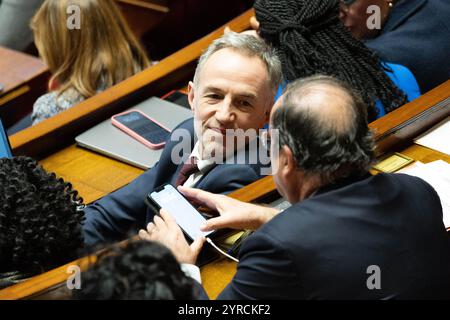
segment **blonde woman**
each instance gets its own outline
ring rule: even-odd
[[[34,105],[32,117],[34,125],[61,112],[66,110],[101,91],[122,81],[149,66],[150,62],[139,42],[133,34],[113,0],[46,0],[34,17],[31,24],[34,34],[35,42],[41,57],[48,66],[52,74],[49,84],[49,93],[39,98]],[[75,22],[74,27],[69,28],[68,20],[75,21],[78,17],[80,22],[78,29]],[[69,6],[75,6],[80,9],[68,10]],[[79,13],[79,17],[72,15]]]

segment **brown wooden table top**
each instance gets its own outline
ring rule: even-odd
[[[0,97],[6,95],[11,91],[25,84],[35,78],[47,72],[48,70],[46,65],[39,59],[30,55],[26,54],[3,47],[0,46],[0,84],[4,87],[4,91],[0,93]]]

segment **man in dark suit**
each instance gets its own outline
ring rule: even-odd
[[[367,125],[365,104],[349,87],[330,77],[316,76],[294,82],[274,107],[271,116],[271,134],[278,132],[279,142],[271,140],[272,164],[276,169],[273,176],[278,190],[293,206],[280,213],[273,209],[240,202],[222,195],[215,195],[201,190],[179,187],[186,196],[220,212],[220,217],[207,221],[203,231],[227,227],[257,230],[242,244],[237,272],[232,281],[220,295],[219,299],[391,299],[450,298],[450,239],[443,224],[440,200],[433,188],[421,179],[403,174],[389,174],[369,175],[368,170],[373,160],[374,143]],[[162,210],[162,218],[155,218],[155,222],[148,225],[147,231],[140,230],[141,238],[161,241],[174,251],[180,262],[192,260],[194,252],[178,237],[166,238],[168,232],[181,233],[170,214]]]
[[[353,35],[359,39],[365,40],[365,44],[376,52],[384,61],[399,64],[407,67],[413,72],[420,86],[422,92],[427,92],[450,78],[450,61],[449,57],[450,47],[449,35],[450,31],[450,2],[445,0],[348,0],[341,2],[341,18],[343,22]],[[381,29],[367,29],[367,21],[374,12],[367,9],[370,5],[377,5],[381,10]]]
[[[145,202],[146,195],[165,183],[195,187],[217,193],[228,193],[261,178],[261,157],[254,161],[248,161],[250,148],[241,148],[235,143],[227,143],[231,132],[239,133],[239,129],[243,129],[243,134],[262,128],[268,121],[276,90],[281,80],[281,65],[274,51],[261,40],[253,36],[234,33],[228,33],[212,44],[200,59],[193,82],[189,83],[189,102],[194,112],[194,118],[183,123],[173,131],[157,164],[128,185],[96,202],[85,209],[86,221],[83,226],[86,245],[91,246],[101,243],[117,241],[125,238],[127,234],[145,226],[147,208]],[[148,215],[153,219],[153,214],[149,211]]]

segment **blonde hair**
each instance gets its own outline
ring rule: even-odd
[[[31,24],[34,34],[35,42],[41,57],[48,66],[53,76],[51,80],[56,80],[59,86],[58,90],[60,94],[69,89],[73,89],[86,98],[95,95],[98,89],[111,87],[149,66],[150,62],[141,45],[130,29],[117,6],[114,4],[114,0],[46,0],[33,18]],[[72,5],[76,6],[80,9],[81,29],[69,29],[68,24],[69,15],[66,10]]]

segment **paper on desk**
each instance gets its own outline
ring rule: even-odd
[[[429,130],[419,137],[415,139],[415,143],[449,155],[450,155],[450,117],[447,117],[446,119],[434,127]]]
[[[401,171],[403,173],[421,178],[430,184],[435,190],[438,194],[440,198],[443,211],[443,216],[444,224],[447,229],[450,228],[450,164],[444,161],[440,160],[428,164],[418,163]]]

